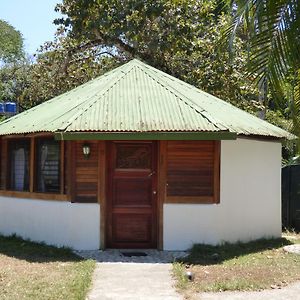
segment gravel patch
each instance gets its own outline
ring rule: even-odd
[[[300,244],[296,244],[292,245],[284,246],[283,249],[287,252],[300,255]],[[300,295],[299,298],[300,300]]]
[[[125,250],[119,249],[109,249],[102,251],[103,250],[83,251],[75,251],[75,254],[87,259],[93,259],[98,262],[125,263],[172,263],[178,258],[184,257],[188,255],[188,252],[180,251],[162,251],[151,249],[144,250],[144,249],[133,250],[123,249]],[[143,253],[147,255],[143,256],[134,256],[129,257],[124,255],[123,253],[136,253]]]

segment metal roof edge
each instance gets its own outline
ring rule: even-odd
[[[285,141],[287,139],[284,137],[280,137],[263,135],[253,134],[245,135],[247,134],[239,134],[237,137],[237,139],[255,140],[260,141],[273,142],[277,142],[281,143]]]
[[[216,132],[55,132],[54,136],[56,140],[236,140],[237,134],[232,132],[224,131],[220,131]]]

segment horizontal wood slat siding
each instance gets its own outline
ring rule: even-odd
[[[74,142],[73,146],[75,147],[74,152],[74,171],[73,177],[75,181],[74,192],[74,197],[73,202],[94,203],[98,202],[98,178],[99,174],[98,169],[98,142],[89,142],[90,148],[90,155],[88,159],[85,158],[82,151],[83,142]]]
[[[219,184],[219,161],[219,156],[218,152],[219,142],[213,141],[167,141],[167,197],[166,202],[189,203],[197,202],[204,203],[218,202],[218,191],[217,187]]]
[[[1,160],[0,164],[1,172],[0,189],[3,190],[7,189],[6,188],[7,178],[6,173],[7,155],[7,140],[1,139],[1,145],[0,149],[1,153]]]

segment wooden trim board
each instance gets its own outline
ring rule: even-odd
[[[219,132],[55,132],[55,139],[60,140],[108,140],[115,141],[120,140],[124,141],[135,140],[192,140],[234,140],[237,138],[237,134],[226,131]]]
[[[158,147],[158,168],[157,166],[158,174],[158,178],[157,176],[158,184],[158,194],[157,207],[158,211],[157,215],[158,221],[158,248],[159,250],[163,250],[163,206],[166,201],[166,165],[167,167],[166,160],[167,142],[165,141],[160,141]]]
[[[105,250],[106,246],[106,142],[102,140],[99,144],[98,151],[99,155],[98,170],[99,175],[98,178],[98,201],[100,204],[100,248]]]
[[[13,197],[17,198],[30,199],[45,200],[64,201],[68,201],[70,200],[68,195],[56,194],[43,193],[31,192],[27,192],[11,191],[7,190],[5,191],[1,190],[0,192],[0,196]]]

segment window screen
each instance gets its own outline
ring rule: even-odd
[[[60,192],[60,143],[56,141],[49,139],[36,139],[36,182],[35,186],[37,192],[45,192],[56,193]]]
[[[10,174],[8,187],[12,190],[21,191],[29,191],[29,149],[30,147],[29,140],[15,140],[9,142],[9,168]]]

